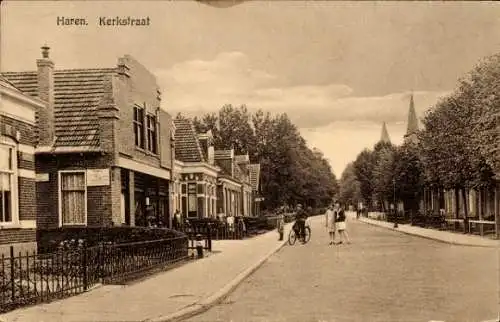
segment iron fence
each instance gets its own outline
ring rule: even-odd
[[[42,254],[30,253],[23,253],[14,254],[13,247],[10,248],[10,257],[2,255],[0,265],[0,312],[5,312],[19,307],[71,296],[81,293],[99,283],[112,283],[133,277],[152,269],[171,265],[188,258],[188,236],[179,237],[157,240],[117,244],[109,243],[104,243],[98,246],[88,247],[83,242],[72,248],[62,248],[55,252]]]

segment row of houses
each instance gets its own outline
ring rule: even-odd
[[[144,226],[153,224],[172,227],[173,213],[179,213],[189,218],[214,217],[219,214],[238,216],[255,216],[259,214],[259,189],[260,165],[250,163],[248,155],[236,155],[233,150],[216,150],[211,132],[197,133],[190,119],[175,119],[162,108],[162,95],[155,76],[131,56],[126,55],[118,60],[117,66],[110,68],[56,70],[49,54],[49,47],[43,46],[41,58],[36,61],[36,71],[2,72],[0,81],[0,253],[5,253],[8,246],[14,245],[17,252],[36,248],[36,229],[82,226]]]

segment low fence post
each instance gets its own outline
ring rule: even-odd
[[[10,246],[10,270],[11,290],[11,297],[12,303],[15,303],[15,283],[14,268],[15,264],[14,251],[14,247],[12,246]]]
[[[88,289],[88,249],[86,240],[83,244],[83,277],[84,291],[87,291]]]
[[[209,224],[207,232],[208,249],[211,253],[212,249],[212,238],[211,234],[212,236],[211,230],[212,232],[211,225]]]

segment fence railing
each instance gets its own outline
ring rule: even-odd
[[[56,252],[43,254],[29,253],[21,253],[15,254],[11,246],[9,258],[2,254],[0,260],[0,312],[5,312],[19,307],[71,296],[81,293],[99,283],[111,283],[124,280],[148,270],[160,267],[165,267],[188,258],[188,236],[166,239],[118,244],[104,243],[98,246],[88,247],[83,243],[71,249],[61,249]]]

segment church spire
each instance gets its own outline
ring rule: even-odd
[[[418,130],[418,121],[414,105],[414,102],[413,91],[410,98],[410,103],[409,110],[407,127],[407,131],[406,135],[409,136],[416,133]]]
[[[387,143],[391,143],[387,129],[386,124],[386,122],[383,122],[382,130],[381,135],[380,142]]]

